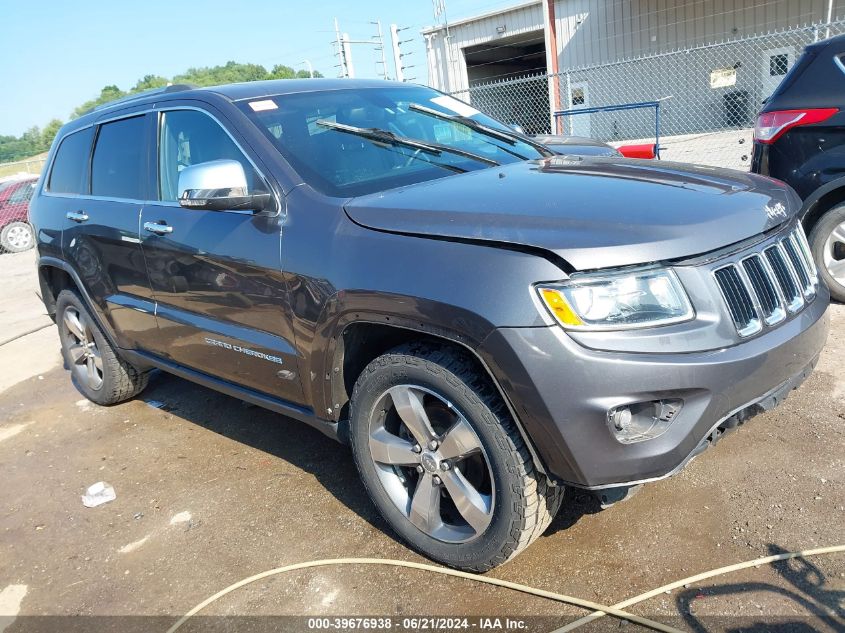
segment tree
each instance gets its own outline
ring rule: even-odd
[[[282,64],[276,64],[269,72],[264,66],[256,64],[247,64],[230,61],[223,65],[206,67],[190,68],[184,73],[177,75],[170,80],[163,76],[148,74],[138,80],[127,92],[115,85],[108,85],[102,88],[99,95],[85,102],[73,110],[70,118],[77,118],[95,107],[131,94],[166,86],[171,83],[184,83],[206,86],[230,83],[275,79],[309,78],[311,74],[305,69],[296,70],[292,67]],[[48,150],[63,123],[57,119],[52,119],[43,129],[33,126],[19,137],[10,135],[0,136],[0,162],[9,162],[32,156]],[[314,77],[324,77],[320,72],[314,71]]]
[[[298,75],[293,68],[286,65],[277,64],[271,70],[267,78],[270,79],[289,79],[294,78]]]
[[[130,89],[129,93],[134,93],[156,88],[167,86],[169,82],[167,78],[156,75],[147,75],[137,81],[134,87]]]
[[[41,133],[41,148],[45,151],[49,148],[62,125],[63,125],[62,121],[53,118],[43,129]]]
[[[97,106],[122,97],[128,94],[115,85],[108,85],[103,88],[99,96],[82,104],[74,110],[72,118],[77,118]]]

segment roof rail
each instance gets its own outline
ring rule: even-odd
[[[123,97],[98,105],[86,111],[83,115],[98,111],[120,104],[128,103],[145,97],[160,94],[185,91],[194,89],[199,87],[193,84],[172,84],[162,87],[149,89],[136,93],[132,93]]]

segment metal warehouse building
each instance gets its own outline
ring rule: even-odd
[[[687,134],[750,127],[760,102],[772,92],[807,43],[845,31],[837,16],[845,15],[845,0],[533,0],[517,5],[422,30],[426,41],[429,83],[507,121],[520,124],[529,132],[557,131],[591,136],[609,141],[648,136],[654,125],[652,112],[596,113],[555,118],[551,112],[663,99],[661,129],[667,134]]]

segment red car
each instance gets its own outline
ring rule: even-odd
[[[35,177],[0,183],[0,246],[4,252],[20,252],[28,250],[34,246],[34,237],[33,230],[28,221],[29,202],[33,194],[37,180]]]

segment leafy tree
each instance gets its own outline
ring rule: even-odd
[[[99,95],[85,102],[73,110],[70,118],[77,118],[97,106],[127,95],[165,86],[171,83],[184,83],[206,86],[230,83],[275,79],[309,78],[310,72],[303,69],[298,70],[283,64],[276,64],[269,72],[264,66],[256,64],[247,64],[230,61],[223,65],[192,68],[170,79],[150,73],[139,79],[127,92],[115,85],[108,85],[102,88]],[[33,126],[19,137],[10,135],[0,136],[0,162],[10,162],[38,154],[48,150],[62,124],[58,119],[53,119],[43,129]],[[320,72],[314,71],[314,77],[324,77]]]
[[[97,106],[119,98],[128,94],[115,85],[108,85],[103,88],[99,96],[82,104],[73,111],[72,118],[77,118],[93,108]]]
[[[167,86],[169,82],[167,78],[156,75],[147,75],[138,80],[133,88],[128,92],[133,93],[140,92],[151,89]]]
[[[59,130],[63,124],[63,122],[57,119],[53,119],[45,126],[41,132],[41,146],[46,151],[50,146]]]

